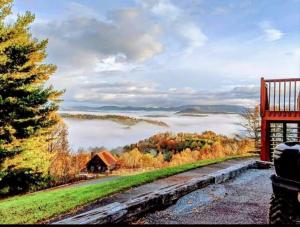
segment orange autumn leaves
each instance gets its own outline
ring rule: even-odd
[[[174,166],[188,163],[192,163],[200,160],[218,158],[229,156],[245,154],[254,150],[254,143],[252,140],[231,138],[224,136],[215,134],[214,132],[208,131],[202,134],[188,133],[179,133],[176,135],[169,133],[164,133],[155,135],[146,140],[140,141],[136,144],[133,144],[126,147],[132,149],[124,153],[119,157],[121,165],[121,168],[128,169],[158,168],[169,166]],[[153,150],[158,153],[153,154]]]

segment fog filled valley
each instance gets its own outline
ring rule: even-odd
[[[85,150],[94,147],[104,147],[108,149],[111,149],[137,142],[158,133],[167,132],[180,133],[178,132],[200,133],[206,131],[213,131],[216,133],[232,137],[237,134],[243,135],[244,131],[240,124],[242,120],[241,116],[238,114],[220,113],[216,114],[212,113],[205,114],[178,114],[173,111],[128,111],[124,112],[108,111],[95,112],[77,111],[60,111],[60,113],[77,114],[100,115],[104,115],[108,114],[112,115],[133,117],[140,119],[146,119],[163,122],[167,124],[167,126],[161,126],[145,122],[139,122],[131,126],[110,120],[90,119],[85,119],[63,118],[68,128],[68,138],[71,150],[74,152],[81,148]]]

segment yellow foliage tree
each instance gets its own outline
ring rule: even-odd
[[[128,152],[125,152],[120,158],[121,162],[123,163],[123,167],[128,168],[138,168],[142,167],[142,153],[136,148]]]

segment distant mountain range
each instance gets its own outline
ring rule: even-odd
[[[100,106],[98,107],[84,106],[61,107],[61,109],[59,110],[66,111],[172,111],[176,112],[180,114],[193,113],[241,113],[247,109],[247,108],[242,106],[236,105],[181,105],[183,106],[169,107],[144,107],[122,106]]]

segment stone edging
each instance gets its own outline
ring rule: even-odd
[[[203,188],[211,184],[215,184],[224,182],[237,176],[248,169],[252,168],[256,169],[269,168],[272,164],[268,162],[265,162],[250,160],[227,168],[198,178],[194,178],[184,183],[171,185],[151,193],[148,193],[122,203],[116,202],[76,215],[72,217],[61,220],[51,224],[99,224],[116,223],[129,220],[156,207],[163,207],[172,204],[181,197],[195,190]]]

